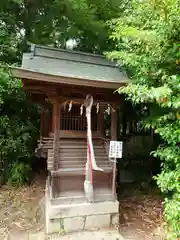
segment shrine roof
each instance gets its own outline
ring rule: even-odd
[[[32,44],[30,53],[23,53],[22,66],[20,67],[12,67],[12,71],[14,76],[19,78],[28,79],[42,80],[51,82],[55,82],[79,85],[85,85],[89,86],[93,85],[99,87],[102,85],[102,87],[113,88],[115,89],[128,82],[128,79],[126,75],[118,65],[114,62],[107,60],[104,56],[100,55],[93,54],[54,48],[50,47],[46,47]]]

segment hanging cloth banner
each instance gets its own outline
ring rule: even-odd
[[[92,96],[88,94],[86,97],[85,102],[84,100],[84,105],[86,108],[87,127],[87,140],[88,150],[87,154],[88,158],[87,160],[89,161],[90,165],[92,165],[92,169],[95,170],[99,171],[103,171],[103,169],[102,169],[97,166],[95,158],[93,145],[92,140],[91,122],[91,111],[93,103],[93,98]]]

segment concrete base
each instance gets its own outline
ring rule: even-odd
[[[85,231],[71,234],[67,234],[64,236],[60,236],[61,240],[125,240],[117,231],[111,230],[110,231],[106,230],[101,230],[99,231],[95,231],[91,232]]]
[[[50,189],[47,181],[46,188],[46,193],[44,201],[45,205],[46,232],[47,234],[52,233],[63,233],[61,234],[67,233],[85,231],[93,230],[97,230],[105,228],[107,229],[112,228],[117,228],[119,221],[119,201],[107,201],[91,203],[85,202],[79,202],[78,199],[72,203],[67,203],[66,198],[62,203],[61,198],[58,205],[58,198],[54,202],[51,196]]]
[[[43,231],[34,233],[35,232],[12,232],[8,234],[10,235],[4,234],[1,235],[1,228],[0,230],[0,239],[17,240],[43,240],[47,239],[58,240],[125,240],[118,232],[113,230],[111,231],[106,230],[98,231],[89,231],[77,232],[69,234],[62,235],[56,234],[50,235],[52,236],[47,236]]]
[[[53,205],[50,200],[46,197],[46,231],[49,235],[49,233],[63,233],[61,234],[67,233],[83,231],[88,230],[95,230],[107,228],[117,228],[119,220],[118,209],[119,211],[119,205],[118,201],[112,202],[106,201],[108,202],[90,203],[69,204]]]

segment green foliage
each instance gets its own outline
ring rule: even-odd
[[[20,0],[1,0],[0,13],[0,33],[3,27],[4,34],[3,38],[0,42],[3,42],[2,47],[5,55],[7,51],[11,54],[6,46],[9,42],[4,39],[7,38],[10,40],[10,47],[19,51],[27,50],[27,41],[29,41],[37,44],[48,45],[65,48],[66,41],[72,39],[76,40],[76,48],[82,50],[92,52],[101,52],[110,48],[112,41],[108,39],[109,30],[106,26],[105,22],[115,17],[118,17],[129,1],[123,1],[122,3],[117,0],[54,0],[33,1],[31,0],[24,1]],[[6,61],[10,61],[10,55],[6,56]],[[17,54],[18,58],[19,54]]]
[[[180,18],[180,6],[178,1],[174,0],[157,1],[151,0],[145,1],[134,1],[133,7],[126,10],[124,15],[118,19],[108,22],[108,26],[112,29],[112,33],[111,37],[116,44],[116,48],[106,55],[110,58],[115,60],[122,66],[124,66],[132,83],[117,90],[119,93],[124,95],[135,104],[145,104],[149,110],[149,115],[144,121],[145,128],[153,128],[155,133],[160,136],[163,142],[153,153],[152,151],[153,156],[161,160],[162,171],[156,178],[159,188],[168,196],[165,200],[165,215],[166,219],[169,224],[170,233],[167,239],[178,239],[180,236],[180,207],[179,203],[180,197],[180,123],[180,68],[179,62],[180,56],[180,30],[179,26]]]
[[[167,220],[170,224],[170,233],[168,237],[170,239],[177,239],[179,237],[180,233],[179,218],[180,220],[180,198],[179,194],[174,194],[171,200],[167,199],[165,199],[165,215]]]
[[[15,162],[17,163],[12,164],[10,173],[8,179],[8,181],[10,184],[18,187],[23,185],[24,183],[28,183],[30,179],[31,171],[32,170],[29,164],[19,163]]]
[[[28,164],[30,165],[30,161],[33,156],[35,147],[38,130],[38,111],[37,107],[28,101],[22,89],[20,81],[11,77],[11,75],[7,67],[1,66],[0,69],[0,161],[2,166],[1,173],[5,181],[12,175],[14,170],[10,171],[12,166],[17,163]],[[24,179],[23,175],[21,179]]]

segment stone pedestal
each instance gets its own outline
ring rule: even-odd
[[[62,234],[66,233],[84,231],[91,230],[95,230],[108,228],[117,228],[119,220],[118,214],[119,208],[119,201],[110,201],[94,203],[86,203],[88,202],[73,204],[53,204],[47,195],[46,196],[45,202],[46,208],[46,231],[49,235],[49,233],[62,233]]]

